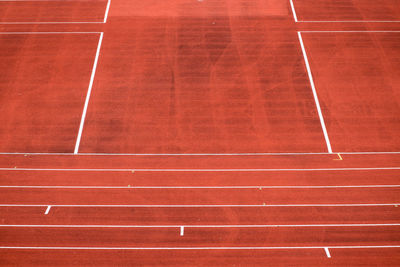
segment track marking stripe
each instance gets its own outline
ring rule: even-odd
[[[293,247],[42,247],[7,246],[0,246],[0,249],[24,249],[51,250],[277,250],[312,249],[325,249],[325,246]],[[400,248],[400,245],[384,245],[380,246],[378,245],[374,246],[370,245],[371,246],[330,246],[330,248],[339,249],[373,249],[396,248]]]
[[[103,32],[101,32],[98,43],[95,59],[93,66],[89,85],[86,97],[81,119],[77,138],[74,151],[74,155],[78,153],[79,147],[81,141],[82,133],[85,121],[85,119],[89,102],[92,90],[95,75],[99,57],[103,38]]]
[[[12,168],[0,168],[0,171],[77,171],[100,172],[133,172],[131,171],[140,172],[281,172],[289,172],[306,171],[304,172],[313,171],[357,171],[380,170],[400,170],[400,167],[372,167],[342,168],[308,168],[302,169],[298,168],[292,169],[67,169],[47,168],[21,168],[16,167]]]
[[[222,207],[358,207],[381,206],[399,206],[400,203],[365,203],[343,204],[264,204],[266,203],[258,205],[256,204],[243,204],[245,205],[237,204],[211,204],[207,205],[207,204],[201,205],[203,204],[173,205],[164,205],[160,204],[148,205],[144,205],[114,204],[109,205],[105,204],[51,204],[52,207],[111,207],[115,208],[119,207],[123,207],[162,208],[185,208],[189,207],[193,208]],[[49,204],[0,204],[0,207],[44,207],[49,206]]]
[[[184,232],[184,228],[307,228],[318,227],[316,228],[325,227],[395,227],[400,226],[400,223],[391,223],[387,224],[307,224],[287,225],[283,224],[257,225],[11,225],[3,224],[5,225],[0,225],[0,227],[7,228],[179,228],[182,236]]]
[[[312,91],[314,97],[315,103],[320,121],[326,143],[327,148],[329,153],[332,153],[332,150],[331,145],[327,131],[325,124],[317,94],[314,83],[307,55],[301,34],[301,32],[298,32],[298,36],[306,67]]]
[[[45,215],[48,215],[50,211],[51,207],[50,205],[48,206],[47,207],[47,208],[45,212]]]
[[[255,153],[76,153],[78,154],[70,153],[59,153],[33,152],[0,152],[0,155],[37,155],[60,156],[282,156],[321,155],[330,155],[333,153],[325,152],[285,152],[281,153],[277,152]],[[400,154],[400,151],[378,151],[376,152],[335,152],[337,153],[349,155],[381,155],[379,154],[395,155]],[[87,32],[90,33],[101,33],[99,32]]]
[[[326,254],[328,258],[331,258],[331,255],[328,247],[325,247],[324,249]]]
[[[184,236],[184,226],[181,226],[180,229],[180,236]]]
[[[298,22],[297,16],[294,5],[293,0],[290,0],[290,4],[293,16],[295,22]]]
[[[107,3],[107,5],[104,17],[103,23],[107,23],[108,16],[111,2],[111,0],[108,0]]]
[[[400,187],[400,185],[343,185],[321,186],[264,186],[11,186],[3,185],[5,186],[0,186],[0,188],[6,188],[39,189],[261,189],[314,189],[345,188],[395,188]]]

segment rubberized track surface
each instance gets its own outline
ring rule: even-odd
[[[0,266],[399,266],[400,258],[400,128],[399,111],[400,8],[394,0],[367,1],[273,0],[190,0],[156,1],[116,0],[76,1],[72,0],[14,1],[0,1],[0,215]]]

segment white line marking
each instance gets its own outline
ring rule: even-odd
[[[4,35],[11,34],[22,34],[26,35],[30,34],[34,35],[35,34],[99,34],[102,32],[0,32],[0,34]],[[28,154],[26,153],[20,153],[23,154]],[[51,154],[50,152],[49,154]]]
[[[310,224],[288,225],[224,225],[186,225],[182,226],[178,225],[0,225],[0,226],[5,228],[9,227],[24,228],[180,228],[180,233],[182,237],[184,234],[184,228],[248,228],[310,228],[317,227],[315,228],[326,227],[394,227],[400,226],[400,223],[393,223],[391,224]]]
[[[351,31],[330,30],[332,31],[299,31],[302,33],[314,33],[312,32],[319,33],[400,33],[400,31],[394,31],[396,30],[389,31],[391,30],[371,31],[372,30],[359,31],[355,30]]]
[[[30,152],[0,152],[0,155],[38,155],[61,156],[286,156],[309,155],[330,155],[333,153],[325,152],[293,152],[281,153],[277,152],[263,153],[185,153],[181,154],[177,153],[169,153],[149,154],[141,153],[137,154],[133,153],[76,153],[78,154],[70,153],[54,153],[38,152],[34,153]],[[351,155],[358,155],[393,154],[400,154],[400,151],[392,151],[394,152],[386,151],[382,151],[380,152],[334,152],[337,153]],[[316,31],[306,31],[305,33],[318,32]],[[94,33],[101,33],[99,32],[91,32]]]
[[[217,207],[215,208],[224,207],[361,207],[384,206],[399,206],[400,203],[355,203],[353,204],[259,204],[242,204],[244,205],[236,204],[216,204],[204,205],[200,204],[186,205],[155,205],[146,205],[112,204],[108,205],[104,204],[51,204],[52,207],[86,207],[90,208],[97,207],[102,207],[119,208],[123,207],[148,208],[200,208]],[[0,207],[44,207],[49,206],[48,204],[0,204]]]
[[[329,138],[325,124],[317,94],[314,83],[308,59],[302,37],[300,32],[298,32],[298,36],[300,43],[305,63],[308,75],[312,90],[314,98],[318,113],[321,125],[326,143],[327,147],[329,153],[332,153],[332,150]]]
[[[0,188],[4,188],[35,189],[261,189],[259,188],[266,189],[314,189],[345,188],[395,188],[400,187],[400,185],[347,185],[317,186],[301,186],[303,185],[295,186],[9,186],[3,185],[5,186],[0,186]]]
[[[400,170],[400,167],[370,167],[372,168],[364,167],[360,167],[358,168],[321,168],[299,169],[66,169],[48,168],[50,169],[42,168],[0,168],[0,171],[69,171],[76,172],[74,171],[91,172],[133,172],[131,171],[140,172],[298,172],[305,171],[303,172],[320,171],[359,171],[382,170]]]
[[[111,0],[108,0],[106,9],[104,17],[103,23],[107,23],[108,16],[111,2]]]
[[[329,248],[325,247],[324,249],[326,254],[328,258],[331,258],[330,251],[329,253]]]
[[[44,250],[277,250],[312,249],[323,249],[326,248],[322,246],[294,247],[34,247],[12,246],[0,246],[0,249],[21,249]],[[330,246],[330,248],[345,249],[373,249],[396,248],[400,248],[400,245],[389,245],[375,246],[369,245],[371,246]]]
[[[290,4],[291,6],[292,12],[295,22],[299,22],[298,21],[294,5],[293,0],[290,0]]]
[[[50,205],[48,206],[47,207],[47,208],[45,212],[45,215],[48,215],[50,211],[51,207]]]
[[[400,23],[400,21],[387,21],[369,20],[364,20],[366,21],[358,20],[343,20],[341,21],[299,21],[297,22],[306,23]]]
[[[75,146],[74,153],[75,154],[79,153],[78,152],[81,139],[86,115],[89,102],[91,94],[93,84],[97,66],[101,48],[103,37],[103,31],[100,35],[97,48],[95,59],[93,66],[92,72],[88,89],[85,101],[84,108],[82,114],[79,130]]]

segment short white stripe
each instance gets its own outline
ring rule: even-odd
[[[329,251],[329,248],[325,247],[324,249],[328,258],[331,258],[331,255]]]

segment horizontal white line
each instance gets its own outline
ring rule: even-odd
[[[374,31],[368,30],[363,31],[355,30],[351,31],[335,30],[330,30],[332,31],[327,30],[325,31],[300,31],[298,32],[305,33],[341,33],[400,33],[400,31],[392,30],[393,31],[389,30]],[[334,152],[337,153],[339,152]],[[366,153],[368,153],[367,151]]]
[[[214,204],[204,205],[200,204],[176,205],[156,205],[158,204],[150,205],[140,205],[118,204],[109,204],[111,205],[103,204],[0,204],[0,207],[45,207],[49,206],[56,207],[88,207],[121,208],[125,207],[148,208],[198,208],[217,207],[215,208],[224,207],[355,207],[378,206],[399,206],[400,203],[356,203],[352,204],[259,204],[242,204],[244,205],[236,204]]]
[[[178,228],[182,227],[189,228],[286,228],[307,227],[305,228],[314,227],[379,227],[396,226],[400,226],[400,223],[392,223],[390,224],[309,224],[287,225],[249,225],[0,225],[0,227],[5,227],[35,228]]]
[[[15,167],[13,168],[0,168],[0,171],[78,171],[101,172],[133,172],[131,171],[140,172],[275,172],[284,171],[282,172],[309,171],[355,171],[378,170],[400,170],[400,167],[377,167],[365,168],[361,167],[357,168],[306,168],[302,169],[298,168],[292,169],[68,169],[46,168],[19,168]]]
[[[374,246],[371,245],[367,246],[323,246],[285,247],[42,247],[4,246],[0,246],[0,249],[14,249],[49,250],[281,250],[304,249],[323,249],[327,248],[334,249],[373,249],[396,248],[400,248],[400,245],[384,245],[380,246],[378,245]]]
[[[400,23],[400,21],[396,20],[392,21],[388,20],[351,20],[333,21],[308,21],[302,20],[296,22],[311,23]]]
[[[336,188],[393,188],[400,187],[400,185],[343,185],[321,186],[264,186],[16,186],[4,185],[0,187],[0,188],[4,188],[33,189],[298,189],[313,189]]]
[[[1,25],[24,25],[41,24],[104,24],[104,21],[94,21],[92,22],[0,22]]]
[[[0,32],[0,35],[6,35],[10,34],[14,35],[15,34],[22,34],[20,35],[29,34],[33,34],[31,35],[38,34],[100,34],[103,32]],[[0,153],[1,154],[9,154],[7,153]],[[27,154],[25,153],[20,153],[23,154]],[[15,152],[14,154],[16,154]],[[51,154],[50,152],[49,154]]]
[[[35,153],[29,152],[0,152],[0,155],[59,155],[82,156],[256,156],[263,155],[270,156],[289,155],[332,155],[332,153],[326,152],[293,152],[281,153],[277,152],[263,153],[157,153],[152,153],[148,154],[144,153],[76,153],[78,154],[70,153],[53,153],[39,152]],[[392,151],[394,152],[386,151],[382,151],[380,152],[334,152],[335,156],[337,154],[359,155],[368,154],[366,155],[375,154],[400,154],[400,151]],[[314,32],[352,32],[350,31],[300,31],[301,33]],[[394,32],[400,32],[400,31],[391,31]],[[387,30],[382,32],[388,32]],[[95,33],[100,33],[99,31]]]

